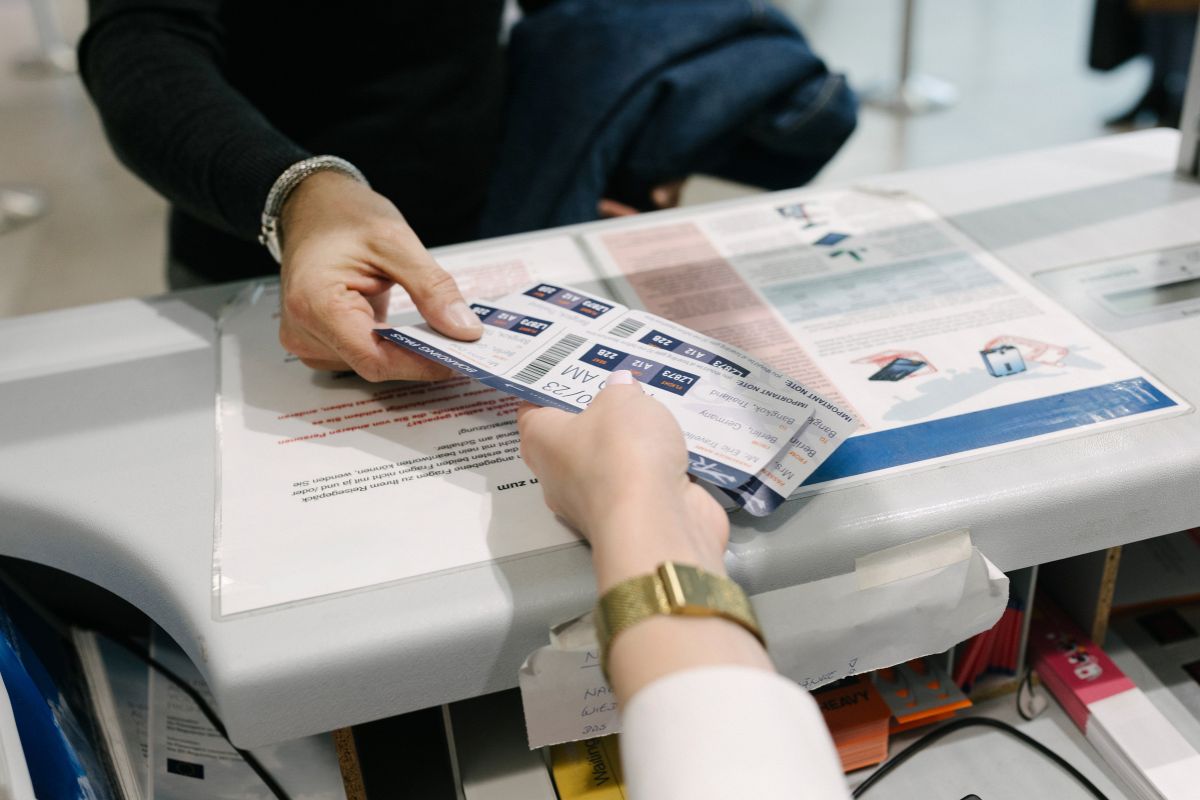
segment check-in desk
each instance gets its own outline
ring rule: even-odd
[[[589,553],[578,546],[222,620],[213,610],[215,316],[239,286],[217,287],[0,320],[0,552],[56,567],[100,584],[144,610],[181,644],[205,674],[236,743],[253,746],[512,687],[524,656],[546,641],[547,627],[584,611],[595,599]],[[795,500],[764,520],[735,514],[728,561],[732,574],[755,594],[852,571],[858,557],[940,532],[966,528],[978,549],[1006,571],[1200,525],[1200,417],[1186,413],[902,475]],[[1078,314],[1193,406],[1200,402],[1200,277],[1200,263],[1185,252],[1141,258],[1098,300],[1080,287],[1105,277],[1060,269],[1125,255],[1151,254],[1200,242],[1200,185],[1175,176],[1177,133],[1161,130],[952,166],[877,177],[871,186],[905,191],[923,200],[1006,263]],[[567,232],[584,232],[619,222],[596,222]],[[693,209],[678,209],[659,216],[685,218]]]

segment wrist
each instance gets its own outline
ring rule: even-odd
[[[322,173],[335,172],[355,181],[367,185],[366,179],[358,168],[344,159],[334,156],[325,155],[308,158],[291,165],[276,180],[269,191],[262,214],[259,240],[277,261],[281,261],[283,216],[284,209],[298,189],[311,178]]]
[[[702,489],[692,486],[689,491],[666,503],[660,497],[628,498],[588,527],[587,536],[592,545],[598,588],[601,593],[621,581],[654,571],[662,562],[671,561],[696,566],[716,575],[725,576],[724,551],[728,535],[728,522],[724,513]]]
[[[295,232],[309,215],[306,211],[315,205],[320,206],[323,198],[333,193],[340,193],[361,185],[357,180],[343,173],[332,170],[323,170],[308,175],[290,192],[280,208],[279,219],[281,238],[284,231]]]

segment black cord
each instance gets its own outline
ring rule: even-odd
[[[223,723],[206,701],[192,686],[152,657],[147,650],[121,634],[97,630],[92,632],[105,636],[166,677],[191,698],[213,727],[245,761],[278,800],[292,800],[286,792],[265,769],[253,754],[234,745],[230,739]],[[71,626],[29,593],[20,582],[13,580],[5,570],[0,569],[0,582],[28,606],[31,611],[43,620],[66,645],[74,647],[70,632]]]
[[[1009,724],[994,719],[983,717],[967,717],[950,722],[923,736],[903,751],[885,763],[853,791],[852,797],[857,798],[894,769],[928,746],[950,734],[967,727],[990,727],[1015,737],[1044,755],[1066,771],[1095,797],[1099,800],[1108,800],[1106,796],[1089,780],[1066,760],[1039,742]]]
[[[233,744],[222,721],[201,694],[189,683],[160,662],[152,657],[149,652],[129,639],[119,634],[97,631],[135,656],[157,671],[174,684],[193,701],[212,726],[229,744],[256,774],[278,800],[291,800],[287,793],[251,752],[240,748]]]
[[[1037,714],[1031,714],[1026,711],[1022,702],[1027,690],[1031,693],[1033,689],[1032,682],[1032,669],[1027,667],[1022,678],[1018,684],[1016,695],[1016,710],[1023,720],[1032,722]]]

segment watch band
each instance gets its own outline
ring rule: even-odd
[[[740,625],[756,637],[765,647],[766,643],[749,600],[739,585],[730,579],[707,572],[697,567],[668,561],[663,563],[652,573],[628,579],[612,587],[599,599],[594,616],[601,653],[601,666],[607,678],[607,655],[613,640],[619,633],[645,619],[658,614],[721,617]]]
[[[340,172],[369,186],[368,182],[362,172],[350,162],[337,156],[323,155],[305,159],[290,165],[276,180],[269,191],[262,214],[259,240],[268,250],[277,262],[281,261],[282,250],[279,217],[285,202],[297,186],[306,178],[317,172],[328,170]]]

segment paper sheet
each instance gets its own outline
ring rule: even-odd
[[[1187,404],[1101,337],[923,204],[908,196],[864,190],[778,194],[765,201],[697,215],[681,221],[634,220],[621,227],[589,234],[585,240],[622,302],[675,320],[747,351],[858,414],[863,427],[801,487],[799,494],[903,470],[928,467],[959,457],[1187,410]]]
[[[213,728],[193,701],[180,689],[155,670],[151,670],[149,686],[150,771],[148,796],[157,800],[270,800],[275,796],[225,739]],[[326,734],[294,740],[252,751],[261,764],[295,800],[345,800],[345,793],[332,737]],[[213,698],[196,668],[183,652],[161,633],[156,633],[151,644],[153,657],[189,683],[212,705]]]
[[[241,298],[221,319],[219,420],[221,453],[218,532],[213,563],[217,614],[228,615],[338,593],[577,542],[577,537],[546,510],[535,480],[518,455],[514,398],[463,378],[432,384],[371,384],[354,377],[314,372],[280,348],[277,333],[278,285],[270,282]],[[499,295],[550,273],[586,285],[592,270],[571,240],[561,237],[459,253],[439,259],[468,293]],[[398,289],[391,306],[398,316],[413,309]]]
[[[752,601],[769,645],[770,654],[779,671],[809,690],[845,677],[944,650],[994,625],[1007,605],[1009,579],[972,545],[966,530],[936,535],[872,555],[854,572],[754,596]],[[619,706],[599,667],[599,653],[590,614],[554,629],[550,644],[533,652],[518,673],[531,748],[620,731]],[[929,569],[930,559],[942,565]],[[859,571],[870,572],[865,581]]]
[[[1009,596],[1009,579],[976,548],[958,549],[967,535],[964,531],[942,540],[943,545],[966,556],[933,570],[923,570],[923,539],[890,550],[897,563],[897,579],[860,588],[860,577],[857,572],[761,594],[754,598],[755,608],[768,634],[773,629],[787,632],[770,651],[779,671],[810,690],[846,676],[900,663],[916,657],[941,652],[969,637],[992,627],[1004,612]]]

